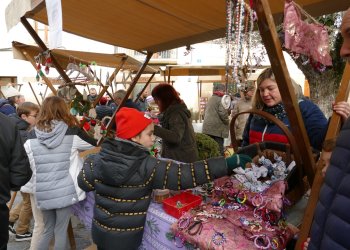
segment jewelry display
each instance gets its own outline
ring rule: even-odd
[[[226,242],[226,239],[225,234],[220,232],[216,231],[212,237],[212,241],[215,245],[219,246],[225,243],[223,242]]]

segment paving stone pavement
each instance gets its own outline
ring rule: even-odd
[[[91,245],[92,241],[90,233],[90,230],[87,230],[79,221],[75,216],[72,216],[71,218],[74,235],[76,244],[76,249],[78,250],[82,250],[86,248]],[[30,241],[25,241],[19,242],[15,241],[15,235],[9,235],[9,240],[7,248],[9,250],[28,250],[30,247]],[[21,195],[17,195],[16,198],[14,205],[21,201]],[[33,228],[33,221],[32,219],[31,227],[30,231],[32,232]]]

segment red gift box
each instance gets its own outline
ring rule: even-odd
[[[174,217],[178,219],[182,216],[182,214],[194,207],[198,206],[201,204],[202,200],[201,196],[194,195],[188,192],[184,192],[169,198],[163,200],[163,208],[165,212]]]

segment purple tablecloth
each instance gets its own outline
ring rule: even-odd
[[[146,220],[142,244],[139,249],[151,250],[155,249],[159,250],[172,249],[187,249],[184,247],[180,248],[176,247],[173,241],[169,240],[166,236],[167,233],[171,232],[170,228],[173,223],[177,221],[177,219],[169,215],[163,210],[162,205],[155,203],[151,202],[150,206],[148,210]]]
[[[147,214],[142,244],[139,249],[142,250],[151,250],[155,249],[159,250],[174,249],[187,249],[184,247],[180,248],[176,247],[173,241],[169,240],[166,236],[167,233],[171,232],[170,228],[173,223],[177,221],[177,219],[169,215],[163,210],[162,205],[155,203],[151,202]],[[76,204],[72,207],[73,212],[88,229],[91,229],[91,226],[93,214],[93,209],[95,200],[93,192],[89,192],[86,199]]]

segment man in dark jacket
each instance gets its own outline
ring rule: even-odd
[[[140,96],[137,102],[136,103],[138,106],[140,111],[144,112],[147,111],[148,107],[149,106],[147,101],[146,99],[148,95],[148,91],[146,89],[143,93],[139,93],[139,97]]]
[[[32,174],[27,155],[24,149],[22,141],[18,130],[15,124],[6,116],[0,113],[0,185],[0,250],[7,249],[9,217],[9,211],[6,204],[10,199],[10,190],[16,191],[30,180]]]
[[[113,115],[113,111],[111,107],[107,105],[107,101],[108,101],[106,97],[101,97],[99,101],[99,105],[97,106],[96,107],[96,115],[97,113],[96,119],[100,120],[100,121],[106,116],[111,116]]]
[[[124,98],[125,97],[127,92],[125,90],[121,89],[119,90],[117,90],[113,95],[113,96],[115,103],[112,103],[111,106],[114,112],[121,103]],[[140,111],[140,110],[137,104],[132,101],[132,99],[128,98],[125,103],[124,106],[124,107],[133,108]]]
[[[335,147],[331,155],[329,168],[326,173],[324,183],[321,189],[318,203],[315,212],[310,235],[310,241],[307,249],[315,250],[318,249],[350,249],[350,242],[349,238],[350,232],[350,214],[349,212],[350,202],[350,120],[348,117],[336,141]],[[350,59],[350,9],[345,12],[342,23],[341,31],[344,41],[340,53],[343,58]]]

